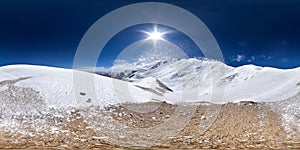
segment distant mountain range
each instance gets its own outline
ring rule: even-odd
[[[185,89],[192,89],[199,94],[197,99],[208,100],[213,88],[224,87],[225,89],[224,102],[244,100],[263,101],[274,101],[281,100],[294,95],[300,91],[300,68],[290,69],[286,70],[268,67],[263,67],[251,65],[247,65],[239,67],[232,67],[218,61],[189,58],[191,59],[184,59],[168,61],[156,61],[149,64],[141,63],[134,63],[140,65],[128,64],[120,64],[109,69],[96,69],[97,74],[114,78],[135,83],[145,78],[151,77],[159,80],[175,91],[181,91]],[[120,66],[126,66],[123,70]]]
[[[284,70],[273,68],[250,65],[242,66],[237,68],[228,66],[221,62],[209,60],[202,60],[192,58],[168,61],[157,61],[150,64],[136,65],[131,68],[127,67],[123,71],[121,67],[115,66],[111,69],[103,69],[96,72],[102,76],[80,71],[42,66],[20,65],[15,65],[0,67],[0,83],[11,83],[16,80],[19,81],[11,85],[7,84],[0,86],[0,91],[16,90],[8,87],[14,87],[31,88],[39,92],[46,106],[62,107],[67,106],[78,105],[78,101],[75,100],[75,96],[80,99],[80,105],[106,105],[127,102],[166,101],[173,103],[182,102],[198,102],[202,101],[216,103],[221,103],[241,101],[274,102],[287,99],[298,94],[300,90],[300,68]],[[93,77],[94,87],[86,83],[87,77]],[[79,91],[74,91],[74,81],[81,83],[79,87],[77,87]],[[74,72],[78,72],[84,76],[77,79],[74,77]],[[125,66],[130,64],[121,64]]]

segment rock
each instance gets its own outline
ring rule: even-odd
[[[119,139],[125,139],[127,137],[125,136],[119,136]]]
[[[95,140],[104,140],[109,138],[107,137],[101,137],[93,136],[92,139]]]
[[[185,139],[191,139],[195,136],[184,136]]]
[[[80,91],[80,95],[85,96],[86,94],[87,93],[81,92]]]
[[[90,98],[85,102],[90,103],[91,103],[91,99]]]

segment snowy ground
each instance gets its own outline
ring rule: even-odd
[[[50,131],[54,133],[59,132],[64,130],[57,120],[70,118],[77,110],[81,110],[80,116],[89,124],[88,128],[96,132],[106,133],[108,137],[113,137],[122,141],[122,137],[127,136],[136,132],[135,128],[130,132],[126,129],[126,135],[112,134],[126,127],[122,124],[118,124],[116,120],[109,114],[113,112],[106,112],[105,108],[132,103],[160,102],[166,101],[172,104],[180,106],[176,111],[181,115],[170,116],[171,119],[169,129],[163,131],[177,131],[169,135],[161,131],[153,129],[153,135],[149,135],[150,130],[138,132],[147,138],[153,137],[154,144],[159,138],[157,137],[166,138],[163,135],[173,136],[181,130],[192,117],[197,106],[190,105],[200,102],[222,103],[244,101],[255,101],[260,103],[264,103],[274,111],[282,116],[282,125],[287,133],[291,136],[295,133],[299,133],[300,127],[300,100],[299,96],[300,86],[300,69],[283,70],[271,68],[265,68],[253,66],[245,66],[237,68],[233,68],[218,62],[214,62],[192,59],[175,61],[170,64],[162,64],[157,68],[150,69],[136,74],[130,79],[134,82],[128,82],[101,76],[89,73],[58,68],[40,66],[22,65],[15,65],[0,67],[0,130],[24,132],[22,134],[26,135],[36,133],[45,134],[39,131]],[[160,105],[147,106],[147,108],[143,107],[127,107],[135,112],[143,113],[147,113],[157,109]],[[217,117],[222,108],[218,106],[214,108],[211,112],[215,112],[216,116],[210,115],[214,121]],[[94,87],[85,82],[87,78],[92,79]],[[36,130],[33,132],[25,132],[28,128]],[[176,66],[176,71],[172,70],[170,66]],[[74,82],[83,84],[75,84],[80,87],[74,87]],[[48,121],[52,118],[57,121]],[[130,139],[135,142],[138,139]],[[224,98],[219,96],[225,94]],[[210,110],[205,113],[209,114]],[[101,138],[107,137],[102,135]],[[184,104],[189,102],[189,105]]]

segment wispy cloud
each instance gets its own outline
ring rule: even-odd
[[[246,61],[251,62],[252,62],[256,60],[256,57],[254,56],[252,56]]]
[[[240,62],[246,59],[247,58],[243,55],[237,55],[234,59],[233,57],[233,61]]]
[[[242,54],[238,54],[238,55],[231,57],[232,58],[231,61],[236,62],[244,62],[242,61],[250,63],[255,61],[264,60],[270,60],[274,57],[265,55],[251,56],[247,56]]]
[[[273,58],[272,56],[260,55],[259,57],[263,59],[265,59],[269,60]]]
[[[284,58],[280,60],[280,61],[284,63],[288,63],[289,59],[288,61],[288,58]]]

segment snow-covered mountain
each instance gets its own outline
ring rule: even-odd
[[[96,73],[131,82],[138,82],[143,79],[150,77],[158,79],[175,91],[172,98],[188,101],[211,101],[211,96],[215,88],[221,88],[224,92],[224,99],[216,101],[214,102],[226,102],[247,100],[256,101],[262,101],[266,102],[282,100],[296,95],[300,90],[300,68],[285,70],[267,67],[262,67],[251,65],[247,65],[235,68],[218,61],[206,60],[193,59],[187,59],[175,60],[166,62],[158,61],[152,63],[152,64],[143,65],[121,64],[124,66],[134,66],[132,67],[127,67],[123,70],[113,68],[122,68],[115,65],[112,69],[104,71],[98,70]],[[183,90],[188,91],[193,91],[193,94],[197,92],[197,97],[193,97],[179,98]]]
[[[116,79],[82,71],[42,66],[22,65],[13,65],[0,67],[0,116],[9,119],[0,122],[0,126],[11,126],[16,125],[9,118],[14,115],[18,116],[26,114],[26,116],[45,115],[51,112],[59,116],[61,115],[60,111],[76,108],[88,109],[92,106],[100,106],[101,108],[112,105],[129,102],[130,103],[139,103],[153,101],[166,101],[171,103],[186,102],[203,102],[221,103],[241,101],[274,102],[268,104],[276,110],[280,110],[284,120],[284,124],[291,124],[299,128],[299,121],[297,117],[299,113],[300,68],[284,70],[266,67],[261,67],[250,65],[234,68],[217,61],[190,59],[182,59],[165,62],[155,62],[151,64],[137,66],[131,70],[127,68],[122,76],[112,76],[122,73],[122,70],[104,70],[106,75],[116,77],[124,80]],[[93,78],[93,86],[86,84],[87,78]],[[290,126],[286,125],[286,129],[289,130]],[[123,81],[127,80],[132,82]]]
[[[36,108],[43,107],[68,108],[66,107],[82,107],[94,105],[97,106],[105,106],[120,103],[133,102],[162,101],[162,95],[168,92],[171,92],[167,87],[157,80],[150,80],[152,84],[156,82],[158,83],[150,86],[148,82],[131,83],[106,77],[84,72],[67,69],[65,69],[41,66],[21,65],[12,65],[8,66],[0,67],[0,110],[15,110],[19,107],[33,106],[38,105]],[[83,79],[92,77],[94,81],[94,88],[83,83],[86,81],[80,81],[84,84],[80,84],[78,88],[74,88],[74,81],[79,79],[74,76],[80,74]],[[95,91],[96,95],[93,95],[91,91]],[[127,87],[120,91],[120,88]]]
[[[204,101],[218,103],[241,101],[255,101],[270,102],[288,99],[298,94],[300,90],[300,68],[284,70],[266,67],[261,67],[250,65],[234,68],[217,61],[193,59],[183,59],[164,62],[154,62],[151,64],[141,65],[130,70],[114,70],[106,71],[105,74],[122,80],[115,79],[85,72],[66,69],[39,66],[21,65],[15,65],[0,67],[0,98],[2,93],[20,90],[19,88],[28,88],[34,90],[40,94],[32,94],[32,99],[37,95],[41,95],[43,105],[56,107],[83,106],[98,105],[103,106],[113,104],[128,102],[167,101],[172,103],[181,102],[195,102]],[[94,82],[94,87],[87,84],[82,84],[81,87],[74,91],[74,81],[79,80],[74,77],[74,72],[78,72],[83,76],[80,82],[85,83],[85,78],[92,77]],[[128,80],[132,82],[121,81],[123,80]],[[5,103],[2,98],[1,103]],[[91,94],[95,91],[95,95]]]

